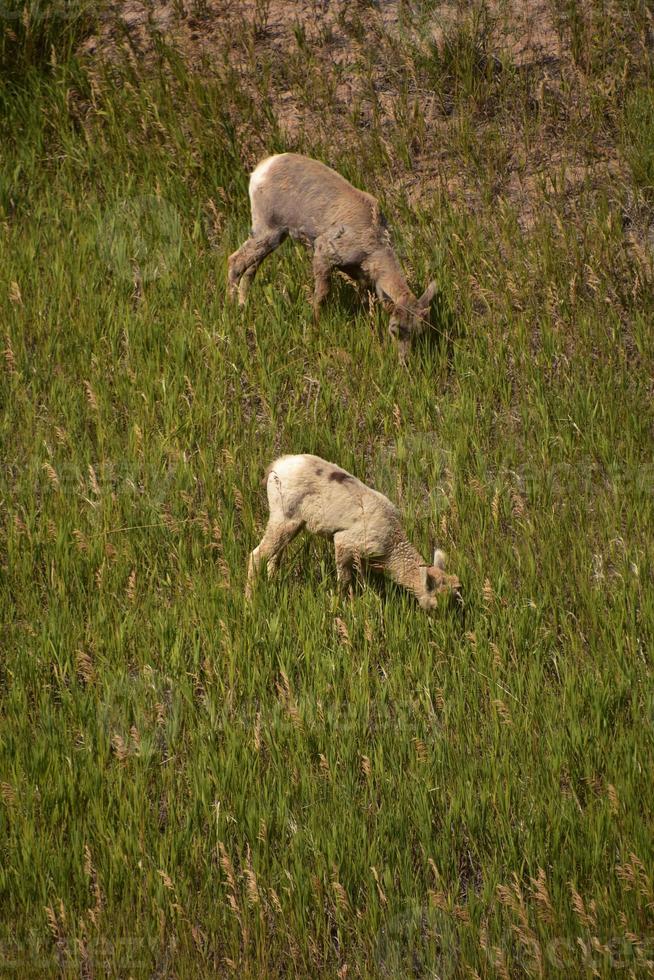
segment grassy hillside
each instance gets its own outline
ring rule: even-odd
[[[79,8],[31,6],[31,19],[7,3],[2,25],[0,111],[1,518],[0,523],[0,958],[15,976],[297,976],[370,977],[649,976],[654,970],[653,401],[653,237],[654,111],[649,10],[640,1],[578,3],[545,3],[553,33],[541,58],[507,39],[518,22],[510,5],[338,3],[286,22],[286,35],[268,21],[280,4],[179,7],[179,36],[141,22],[139,35]],[[244,314],[225,302],[226,257],[248,234],[247,173],[260,155],[292,148],[319,156],[380,197],[414,286],[435,275],[441,289],[432,331],[401,369],[386,333],[386,316],[339,281],[317,328],[310,317],[310,257],[289,242],[262,266]],[[465,587],[465,605],[429,617],[392,584],[369,579],[350,602],[339,597],[331,548],[318,540],[298,539],[274,582],[260,581],[251,609],[243,600],[246,560],[266,521],[263,468],[280,451],[317,453],[343,465],[397,501],[416,547],[444,546]],[[80,61],[72,54],[91,29],[95,40]]]

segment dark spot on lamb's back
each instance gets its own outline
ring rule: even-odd
[[[296,516],[306,498],[316,493],[316,491],[310,489],[303,492],[295,497],[291,497],[290,500],[284,502],[284,516],[290,518]]]
[[[352,479],[352,477],[347,473],[341,470],[335,470],[329,475],[329,480],[342,484]]]
[[[323,472],[323,471],[322,467],[316,467],[315,472],[315,473],[317,476],[321,476]]]

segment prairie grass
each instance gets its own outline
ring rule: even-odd
[[[120,53],[105,64],[68,55],[38,58],[11,24],[26,70],[5,72],[0,92],[1,442],[0,886],[2,966],[18,976],[575,976],[652,975],[654,958],[653,517],[652,70],[646,5],[630,0],[611,18],[606,4],[551,4],[565,52],[556,77],[501,48],[494,11],[481,4],[433,41],[424,31],[440,5],[402,4],[401,31],[381,30],[373,4],[340,5],[337,22],[290,26],[294,47],[283,64],[266,47],[275,5],[261,3],[211,66],[154,36],[147,60]],[[247,171],[260,154],[284,147],[319,155],[381,197],[415,285],[435,274],[441,289],[432,332],[412,353],[408,375],[398,365],[380,313],[339,280],[318,326],[310,322],[310,258],[290,243],[263,264],[244,314],[225,302],[225,258],[248,233]],[[260,481],[265,465],[280,451],[314,452],[336,461],[398,501],[417,547],[444,546],[465,588],[465,606],[428,618],[390,582],[367,580],[350,603],[338,596],[332,550],[320,541],[298,539],[274,582],[259,581],[251,610],[242,599],[246,561],[267,517]],[[338,30],[354,52],[347,67],[326,56]],[[291,92],[301,123],[289,137],[279,99]]]

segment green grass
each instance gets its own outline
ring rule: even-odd
[[[404,40],[388,50],[441,93],[441,130],[432,133],[406,91],[404,124],[363,128],[354,147],[299,136],[296,148],[319,154],[381,196],[416,287],[435,274],[441,289],[433,336],[412,352],[409,376],[399,367],[379,311],[372,318],[347,285],[338,283],[317,327],[309,315],[310,259],[290,243],[263,264],[244,314],[225,301],[226,257],[248,234],[246,134],[257,133],[259,154],[284,144],[269,105],[235,92],[227,77],[202,78],[163,50],[160,74],[122,66],[106,77],[68,61],[5,85],[1,100],[0,232],[2,367],[0,766],[0,954],[5,972],[26,975],[189,976],[238,975],[417,976],[646,976],[654,959],[653,734],[653,299],[651,260],[632,235],[652,218],[638,167],[605,184],[583,183],[571,200],[558,162],[541,184],[530,228],[520,223],[518,205],[497,186],[505,163],[550,133],[590,156],[596,143],[622,145],[652,114],[646,54],[624,61],[640,85],[623,110],[590,75],[592,111],[534,102],[533,82],[506,63],[498,77],[470,56],[475,22],[438,54]],[[399,502],[416,547],[444,546],[465,587],[465,606],[428,618],[392,584],[372,579],[349,602],[339,597],[331,548],[315,539],[299,539],[274,582],[259,581],[251,609],[242,598],[246,563],[266,520],[262,470],[279,451],[318,453],[343,465]],[[480,198],[467,209],[437,184],[412,204],[393,168],[416,152],[412,134],[424,150],[439,139]],[[321,72],[300,47],[291,84],[316,92]]]
[[[3,0],[0,10],[0,74],[3,82],[10,79],[20,82],[29,71],[37,70],[47,73],[73,58],[80,41],[89,34],[97,23],[103,7],[102,3],[89,0]]]

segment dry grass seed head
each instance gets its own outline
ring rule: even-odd
[[[340,617],[335,617],[334,624],[340,639],[343,644],[348,647],[351,646],[350,635],[346,624]]]
[[[273,907],[278,914],[282,914],[282,906],[277,893],[274,888],[270,887],[268,890],[268,894],[270,898],[271,903]]]
[[[126,592],[127,599],[131,602],[135,601],[136,593],[136,569],[134,568],[131,572],[128,581]]]
[[[94,683],[96,678],[96,674],[90,654],[80,648],[76,654],[76,666],[78,675],[83,683],[88,685]]]
[[[243,873],[246,881],[246,893],[248,905],[252,907],[258,906],[261,902],[259,890],[256,875],[253,868],[250,866],[245,868]]]
[[[546,875],[544,869],[539,867],[538,874],[536,879],[530,879],[534,899],[537,905],[537,917],[546,924],[550,924],[554,922],[554,911],[549,894]]]
[[[50,931],[55,941],[59,941],[60,937],[60,932],[59,925],[56,914],[51,906],[46,906],[44,909]]]
[[[370,869],[373,875],[376,885],[378,895],[381,905],[385,907],[388,903],[387,898],[382,888],[379,880],[379,876],[376,868],[373,865]]]
[[[607,786],[607,794],[609,799],[609,803],[611,811],[615,816],[619,811],[619,799],[616,788],[613,784],[609,783]]]
[[[587,910],[584,902],[581,896],[576,890],[572,882],[568,882],[571,895],[572,905],[576,916],[581,926],[586,929],[596,928],[596,923],[593,916]]]
[[[512,720],[510,712],[506,704],[500,699],[495,699],[491,702],[496,709],[502,720],[502,723],[508,726],[512,726]]]
[[[89,480],[91,487],[92,491],[98,496],[100,495],[100,488],[96,474],[93,465],[89,463],[88,468]]]
[[[91,878],[94,872],[90,847],[85,842],[84,849],[84,872],[87,878]]]
[[[47,475],[51,485],[53,489],[57,490],[60,488],[60,484],[58,476],[55,470],[50,463],[46,462],[43,465],[43,469]]]
[[[7,782],[0,782],[0,795],[7,806],[12,806],[16,803],[17,795],[13,786]]]
[[[27,526],[25,522],[16,511],[14,514],[14,527],[16,531],[19,536],[27,531]]]
[[[260,752],[261,748],[261,712],[257,711],[255,718],[254,727],[253,744],[256,752]]]
[[[483,601],[486,606],[490,607],[494,602],[495,598],[495,594],[493,589],[489,578],[486,578],[484,582],[482,593],[483,597]]]
[[[332,879],[332,887],[335,895],[336,905],[341,912],[346,913],[350,911],[350,903],[345,889],[337,879]]]
[[[7,370],[10,375],[16,375],[17,373],[15,356],[11,344],[10,338],[7,335],[6,340],[6,346],[3,353]]]
[[[87,401],[91,409],[95,412],[97,412],[99,408],[97,398],[94,391],[90,381],[86,380],[83,383],[85,389]]]
[[[76,548],[80,554],[84,554],[88,552],[89,548],[88,540],[86,538],[83,532],[79,529],[74,529],[72,533],[75,540]]]
[[[174,886],[172,880],[168,874],[163,870],[159,869],[158,874],[162,880],[164,885],[166,889],[172,892],[175,892]]]
[[[231,891],[235,894],[236,888],[236,879],[233,865],[228,853],[223,842],[221,840],[218,844],[220,859],[220,865],[227,879],[228,885]]]
[[[116,756],[120,763],[124,763],[128,757],[129,754],[127,746],[125,741],[120,734],[114,733],[111,738],[111,746]]]

